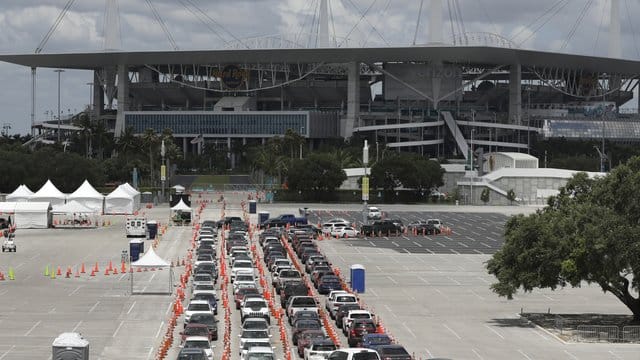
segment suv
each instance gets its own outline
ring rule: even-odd
[[[245,298],[242,304],[241,309],[241,320],[243,323],[246,318],[264,318],[270,325],[270,321],[269,308],[267,302],[262,298],[252,297],[250,298]]]
[[[11,236],[4,239],[2,246],[2,252],[8,251],[13,252],[17,251],[16,250],[16,247],[13,236],[9,235]]]
[[[376,326],[375,322],[371,319],[354,319],[350,324],[348,328],[347,335],[348,344],[352,347],[357,346],[362,342],[362,337],[367,334],[376,332]]]
[[[380,209],[376,207],[370,207],[368,208],[367,219],[370,220],[380,220],[382,217],[382,213]]]
[[[381,360],[377,352],[373,350],[364,348],[352,348],[348,349],[344,348],[346,349],[341,349],[331,352],[327,358],[329,360]]]

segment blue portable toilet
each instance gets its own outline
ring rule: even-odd
[[[256,214],[257,212],[257,202],[254,200],[250,200],[249,203],[249,213],[252,214]]]
[[[144,252],[143,245],[144,247],[144,242],[141,240],[135,239],[129,241],[130,247],[130,254],[131,262],[135,262],[135,261],[139,260],[140,254]]]
[[[158,226],[157,222],[155,220],[151,220],[146,222],[147,227],[148,239],[152,239],[151,240],[155,239],[157,234]]]
[[[365,293],[365,267],[360,264],[355,264],[350,267],[350,274],[351,288],[353,292],[360,293]]]
[[[270,213],[268,212],[262,211],[258,213],[258,224],[262,224],[263,223],[267,220],[269,219]]]

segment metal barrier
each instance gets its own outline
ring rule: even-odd
[[[596,342],[619,342],[619,328],[616,326],[588,325],[578,325],[576,333],[577,341]]]
[[[554,328],[559,331],[562,336],[563,333],[563,329],[565,328],[566,324],[566,319],[559,315],[556,315],[554,319]]]
[[[624,326],[622,330],[622,341],[627,342],[640,342],[640,326]]]

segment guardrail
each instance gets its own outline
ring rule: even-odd
[[[595,342],[636,343],[640,342],[640,326],[623,326],[623,327],[607,325],[578,325],[574,334],[575,340],[579,342]]]

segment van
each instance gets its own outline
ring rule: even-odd
[[[147,233],[146,218],[126,218],[125,225],[126,235],[128,238],[133,237],[146,237]]]

